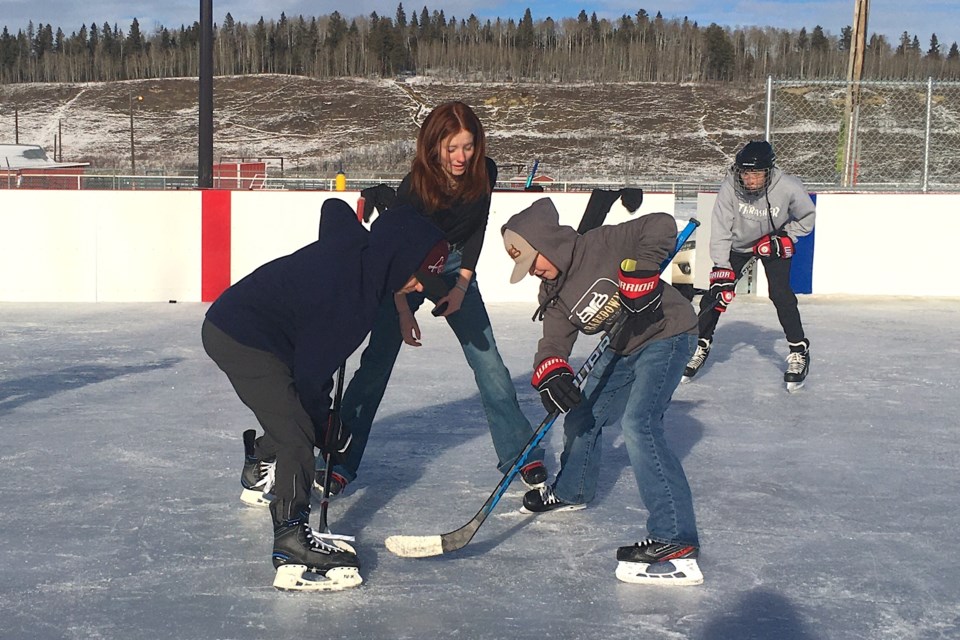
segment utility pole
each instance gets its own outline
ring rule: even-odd
[[[849,54],[847,80],[847,89],[843,127],[845,133],[844,138],[842,186],[847,187],[853,186],[856,180],[857,130],[860,102],[860,84],[862,77],[867,31],[867,20],[869,9],[869,0],[855,0],[854,20],[852,25],[851,44]]]
[[[212,0],[200,0],[200,31],[199,82],[199,128],[198,151],[198,188],[213,188],[213,75]]]

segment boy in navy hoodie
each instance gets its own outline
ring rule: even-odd
[[[440,273],[449,250],[442,232],[409,207],[398,207],[379,217],[368,232],[343,200],[329,199],[322,205],[320,239],[293,253],[265,264],[227,289],[211,306],[201,329],[205,351],[226,374],[241,400],[253,411],[265,432],[256,441],[242,477],[245,503],[269,503],[274,527],[273,563],[277,571],[274,587],[301,590],[337,590],[360,585],[359,563],[352,547],[314,532],[309,526],[310,490],[314,474],[315,446],[343,454],[349,444],[349,434],[341,433],[340,424],[328,424],[334,373],[368,336],[381,299],[395,293],[423,290],[416,273]]]

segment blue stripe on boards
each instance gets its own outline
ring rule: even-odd
[[[790,279],[791,287],[796,294],[812,294],[812,276],[815,240],[815,229],[809,235],[799,238],[795,245],[796,252],[792,260]],[[811,194],[811,198],[816,205],[816,194]]]

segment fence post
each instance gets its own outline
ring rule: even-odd
[[[921,188],[924,193],[928,192],[929,169],[930,147],[931,126],[932,112],[932,86],[933,82],[932,77],[928,77],[926,115],[925,137],[923,169],[922,174],[922,183]]]
[[[767,82],[766,103],[765,140],[769,142],[771,137],[772,115],[772,75],[768,75]]]

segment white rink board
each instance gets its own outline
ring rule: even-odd
[[[200,192],[104,192],[23,190],[0,192],[0,300],[22,302],[68,302],[200,300]]]
[[[813,293],[820,294],[893,295],[914,296],[960,296],[960,280],[957,276],[957,254],[949,247],[960,234],[960,194],[818,194],[815,249],[813,267]]]
[[[0,301],[20,302],[161,301],[200,301],[202,279],[202,194],[199,190],[158,192],[6,190],[0,194]],[[812,278],[813,294],[888,295],[960,297],[960,278],[956,277],[956,254],[940,247],[960,235],[960,194],[819,194]],[[319,192],[235,191],[230,194],[231,219],[230,278],[233,283],[267,261],[294,251],[317,238],[321,206],[327,198],[339,197],[355,207],[358,192]],[[539,283],[531,278],[510,286],[511,261],[505,257],[499,232],[504,221],[545,194],[520,192],[495,192],[484,245],[477,271],[484,298],[489,302],[533,302]],[[591,194],[587,193],[551,194],[565,225],[577,226]],[[673,194],[647,193],[638,215],[656,211],[675,212]],[[701,227],[695,267],[698,278],[709,256],[705,249],[707,235]],[[606,224],[615,224],[632,218],[618,201],[607,216]],[[697,217],[708,226],[710,197],[700,197]],[[765,293],[766,287],[760,270],[757,290]]]

